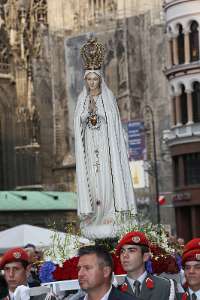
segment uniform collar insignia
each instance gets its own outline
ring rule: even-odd
[[[125,281],[119,288],[121,292],[127,292],[128,289],[128,285]]]
[[[181,300],[187,300],[187,299],[189,295],[189,294],[190,293],[186,292],[182,294]]]
[[[149,277],[147,277],[145,281],[147,289],[148,288],[149,289],[153,289],[154,287],[154,281]]]

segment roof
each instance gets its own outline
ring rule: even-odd
[[[6,211],[34,211],[45,210],[77,210],[77,200],[76,193],[70,192],[56,192],[34,191],[0,191],[0,210],[5,212]]]
[[[71,249],[68,251],[74,251],[74,247],[76,247],[78,240],[82,244],[88,244],[89,240],[80,236],[73,235],[66,232],[60,232],[56,230],[39,227],[26,224],[22,224],[2,231],[0,233],[0,253],[1,253],[8,249],[16,247],[23,247],[29,243],[33,244],[37,247],[43,247],[52,246],[53,243],[55,247],[56,246],[54,237],[59,238],[60,245],[64,245],[66,242],[71,245]]]

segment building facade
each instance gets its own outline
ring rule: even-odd
[[[76,211],[77,209],[77,201],[75,193],[63,192],[56,192],[22,191],[0,191],[1,210],[0,215],[0,231],[16,226],[23,224],[28,224],[41,227],[55,229],[63,231],[67,229],[72,229],[73,233],[78,231],[79,227],[79,223],[77,221]]]
[[[0,189],[9,189],[15,186],[15,155],[15,149],[14,151],[15,143],[14,137],[15,117],[16,93],[15,86],[13,82],[13,78],[11,74],[11,60],[10,58],[11,52],[8,33],[5,28],[5,24],[3,18],[2,10],[0,10]]]
[[[176,223],[178,235],[183,237],[187,240],[200,235],[200,144],[200,1],[172,0],[166,0],[164,6],[168,40],[168,64],[165,71],[166,76],[169,82],[169,86],[171,101],[171,126],[168,132],[166,130],[164,136],[171,151],[173,166],[173,179],[174,191],[173,202],[175,207]]]

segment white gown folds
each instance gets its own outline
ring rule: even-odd
[[[121,122],[116,100],[112,93],[108,88],[103,79],[99,71],[86,71],[85,76],[90,72],[94,72],[101,77],[101,94],[95,97],[96,105],[97,123],[94,127],[88,120],[89,114],[88,110],[89,102],[89,96],[85,87],[79,96],[75,112],[75,143],[76,165],[77,184],[78,194],[78,214],[80,218],[82,234],[91,239],[100,238],[108,238],[114,236],[114,228],[116,213],[131,211],[136,213],[136,205],[129,165],[123,134]]]

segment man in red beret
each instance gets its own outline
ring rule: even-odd
[[[127,273],[127,275],[124,282],[119,288],[123,291],[133,295],[133,294],[137,296],[141,299],[146,300],[151,299],[168,300],[170,295],[170,281],[166,279],[153,275],[147,273],[145,269],[145,264],[150,258],[150,252],[149,248],[150,244],[149,241],[143,232],[134,231],[128,233],[122,238],[117,246],[116,250],[116,254],[119,255],[121,263],[123,268]]]
[[[4,275],[6,280],[8,284],[10,299],[12,300],[14,297],[14,293],[19,286],[27,286],[27,279],[30,271],[29,258],[27,253],[24,249],[20,248],[13,248],[5,252],[0,262],[0,269],[4,270]],[[30,297],[30,299],[39,300],[45,299],[46,295],[42,295],[40,296],[36,296]]]
[[[200,238],[194,238],[185,245],[183,252],[182,259],[182,263],[186,280],[186,283],[188,287],[185,291],[187,292],[181,295],[181,299],[200,300]]]

